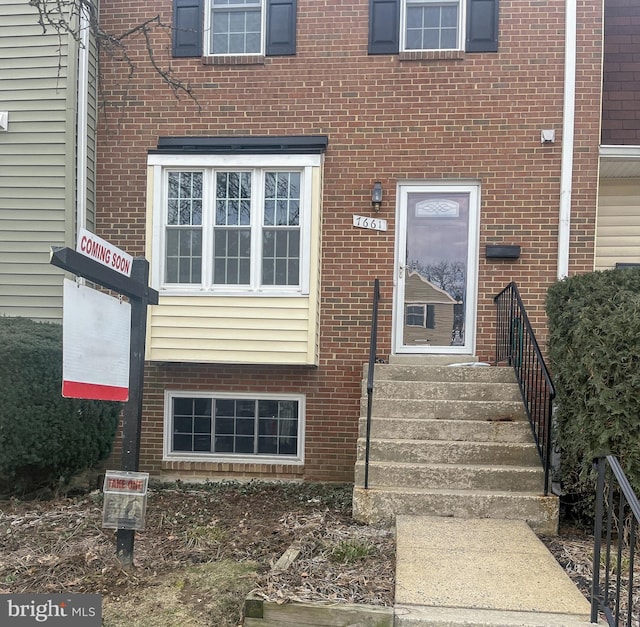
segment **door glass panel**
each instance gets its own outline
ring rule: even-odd
[[[469,222],[470,195],[466,193],[443,192],[439,193],[409,192],[407,196],[406,255],[404,262],[404,300],[402,344],[407,347],[434,347],[465,346],[465,319],[468,272]]]

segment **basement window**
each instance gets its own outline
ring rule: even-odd
[[[168,392],[165,399],[165,459],[175,459],[209,461],[228,461],[267,462],[271,461],[297,463],[303,462],[304,440],[303,428],[304,406],[304,397],[299,395],[235,395],[224,393]]]

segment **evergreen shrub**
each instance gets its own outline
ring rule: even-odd
[[[0,494],[24,494],[43,487],[51,487],[68,480],[76,473],[93,467],[110,454],[115,434],[121,404],[96,401],[66,399],[61,396],[62,372],[62,326],[54,324],[39,323],[23,318],[0,317],[0,388],[3,392],[0,407]]]
[[[557,441],[561,456],[560,476],[564,491],[577,497],[592,495],[594,486],[593,458],[602,454],[616,454],[636,493],[640,493],[640,269],[631,269],[611,270],[574,276],[552,285],[547,294],[546,309],[549,320],[549,359],[554,383],[557,391],[555,416]]]

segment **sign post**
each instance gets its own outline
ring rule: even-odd
[[[142,413],[147,307],[158,303],[158,292],[148,286],[149,274],[149,262],[141,257],[132,258],[115,247],[105,248],[106,242],[86,232],[80,232],[77,252],[68,248],[52,247],[51,264],[128,297],[131,305],[129,385],[129,398],[123,409],[123,433],[121,471],[138,472],[140,448],[140,437]],[[135,529],[117,529],[117,555],[123,566],[132,566]],[[85,235],[84,250],[82,239]]]

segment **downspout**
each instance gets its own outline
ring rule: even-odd
[[[80,38],[78,56],[77,105],[76,140],[76,232],[87,227],[87,157],[88,95],[89,81],[88,83],[89,66],[90,24],[85,10],[80,10]]]
[[[565,60],[563,118],[560,197],[559,218],[557,279],[560,280],[568,276],[572,190],[574,139],[575,107],[576,57],[577,5],[576,0],[566,0],[565,7]]]

